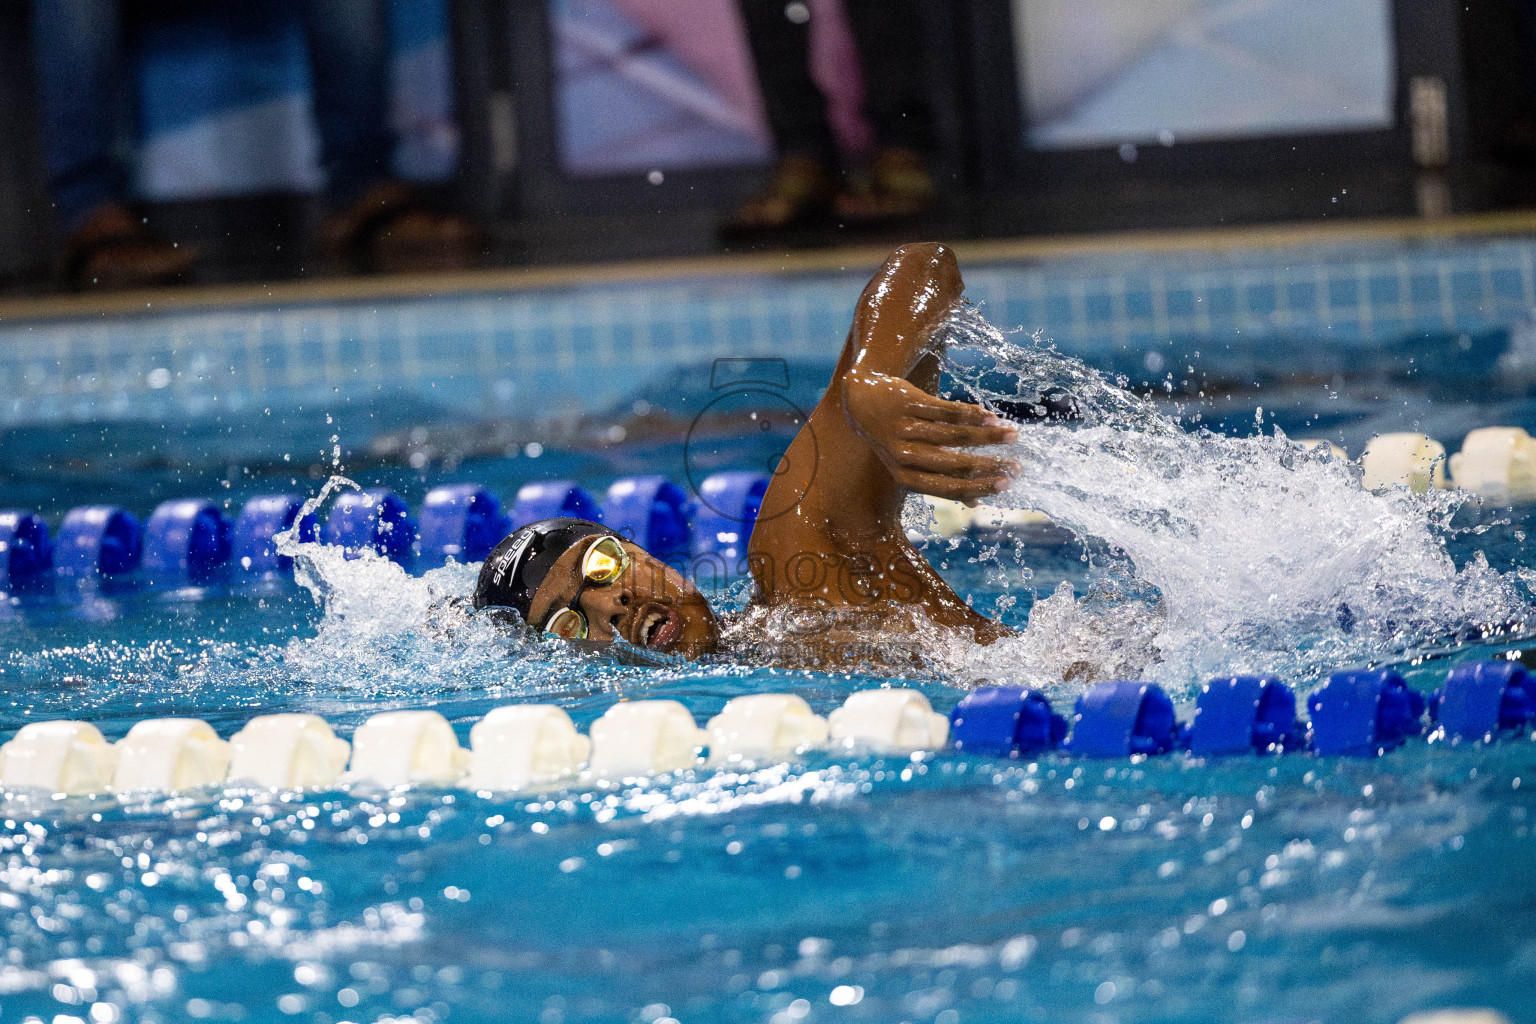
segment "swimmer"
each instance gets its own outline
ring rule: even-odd
[[[938,243],[903,245],[886,262],[862,292],[850,332],[826,393],[787,450],[763,500],[749,546],[748,565],[758,590],[746,619],[760,622],[775,613],[815,625],[798,631],[799,644],[776,659],[789,665],[865,664],[872,652],[869,636],[932,627],[961,632],[985,645],[1013,632],[970,608],[908,541],[900,518],[907,494],[918,493],[972,503],[1005,490],[1019,469],[1009,458],[972,449],[1011,443],[1018,437],[1012,424],[976,405],[937,398],[942,352],[936,330],[962,299],[963,284],[953,252]],[[506,537],[483,563],[474,595],[475,609],[511,607],[532,627],[567,639],[689,660],[719,649],[723,624],[696,587],[644,549],[595,522],[564,518],[531,523]]]

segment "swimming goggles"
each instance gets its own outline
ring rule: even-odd
[[[600,536],[588,547],[581,560],[582,578],[574,596],[566,607],[555,610],[544,623],[545,632],[569,640],[588,640],[590,630],[588,618],[579,606],[580,597],[588,586],[601,587],[611,585],[629,571],[633,560],[617,538],[610,536]]]

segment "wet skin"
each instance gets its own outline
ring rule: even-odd
[[[979,643],[990,643],[1012,631],[970,609],[908,541],[900,519],[903,502],[913,492],[972,503],[1006,489],[1019,467],[1008,459],[967,450],[1017,440],[1013,426],[977,406],[936,398],[941,356],[932,335],[963,295],[963,284],[953,252],[939,243],[918,243],[897,249],[863,291],[844,349],[826,393],[785,454],[768,488],[749,544],[749,564],[763,605],[801,607],[833,615],[819,632],[821,649],[801,655],[819,663],[848,661],[838,653],[885,623],[898,630],[911,623],[913,612],[942,627],[969,631]],[[701,593],[673,569],[626,541],[635,566],[615,585],[586,587],[579,598],[594,640],[611,639],[615,631],[634,643],[695,657],[719,645],[719,624]],[[564,553],[539,588],[530,607],[530,621],[540,627],[576,594],[586,541]],[[856,625],[838,626],[837,612],[849,612]],[[645,629],[662,612],[672,625]]]
[[[977,406],[935,397],[942,366],[933,332],[963,297],[963,284],[953,252],[939,243],[918,243],[897,249],[863,291],[845,347],[826,393],[789,449],[769,488],[749,545],[749,562],[764,604],[794,603],[864,612],[864,617],[908,622],[913,609],[940,626],[970,630],[978,642],[989,643],[1012,631],[970,609],[907,540],[900,516],[907,494],[914,492],[972,503],[1006,489],[1019,467],[1009,459],[968,450],[1017,440],[1013,426]]]
[[[715,649],[719,641],[718,621],[702,594],[675,569],[656,559],[639,546],[625,540],[621,543],[633,561],[629,569],[614,583],[602,585],[589,584],[581,589],[578,606],[588,619],[590,640],[611,641],[616,633],[635,645],[694,658]],[[529,620],[541,628],[554,612],[569,605],[581,582],[580,562],[594,538],[588,538],[573,545],[556,562],[536,592],[529,608]]]

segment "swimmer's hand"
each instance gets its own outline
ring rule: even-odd
[[[978,406],[937,398],[905,378],[856,368],[848,371],[843,380],[843,408],[854,430],[868,443],[897,484],[908,491],[975,504],[979,500],[1006,490],[1019,471],[1018,464],[1005,456],[979,454],[964,449],[1012,443],[1018,438],[1014,425]]]

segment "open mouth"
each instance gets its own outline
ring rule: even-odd
[[[682,621],[673,609],[657,604],[650,604],[645,607],[637,618],[634,641],[639,646],[659,650],[669,650],[680,639],[682,631]]]

